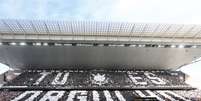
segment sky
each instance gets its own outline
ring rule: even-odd
[[[9,70],[9,66],[5,65],[1,63],[0,64],[0,75],[4,73]]]
[[[154,23],[165,23],[188,24],[201,24],[201,5],[200,7],[201,1],[199,0],[0,0],[0,19],[5,19],[9,18],[14,19],[32,19],[65,20],[93,20],[100,21],[131,22]]]
[[[201,91],[201,78],[200,80],[201,74],[201,61],[200,60],[198,61],[193,63],[182,67],[179,69],[180,71],[184,72],[184,73],[189,75],[191,77],[187,78],[186,83],[190,84],[195,87],[199,88]]]
[[[26,19],[57,20],[81,20],[104,21],[123,22],[146,23],[159,23],[182,24],[201,24],[201,0],[0,0],[0,19]],[[201,66],[201,62],[191,65],[183,67],[181,70],[190,75],[195,75],[192,77],[201,77],[200,73],[201,69],[199,66]],[[0,68],[2,72],[1,68],[6,67],[1,65],[0,64]]]

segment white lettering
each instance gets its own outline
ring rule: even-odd
[[[147,82],[143,82],[143,81],[140,82],[139,80],[144,80],[140,77],[136,77],[130,74],[128,74],[128,76],[134,84],[139,85],[147,85]]]
[[[35,98],[40,95],[41,92],[42,94],[42,91],[27,91],[23,93],[16,97],[12,100],[10,101],[19,101],[29,95],[29,97],[25,100],[23,101],[34,101]]]
[[[77,97],[77,99],[79,99],[81,101],[87,101],[87,91],[71,91],[69,95],[68,94],[68,99],[65,101],[74,101],[76,98],[75,97]],[[78,95],[76,96],[76,94],[80,94]]]
[[[167,91],[158,91],[156,92],[165,97],[165,99],[168,99],[172,101],[175,100],[173,101],[178,101],[182,100],[187,101],[191,101],[189,100],[188,100],[183,97],[179,95],[174,93],[175,92]],[[180,99],[178,99],[178,100],[173,98],[172,96],[174,96]]]
[[[145,92],[149,95],[145,95],[142,91],[138,90],[135,91],[140,97],[145,98],[155,98],[160,101],[165,101],[163,100],[154,93],[153,92],[149,90],[145,90]]]
[[[109,91],[107,90],[103,91],[103,92],[106,98],[106,101],[113,101],[113,100]]]
[[[65,92],[66,91],[49,91],[39,100],[42,101],[48,101],[46,100],[51,101],[57,101],[62,97]]]
[[[61,78],[62,74],[63,73],[58,73],[53,82],[52,83],[53,85],[57,85],[57,84],[61,85],[65,84],[68,78],[69,74],[70,73],[65,73],[63,78],[61,79],[63,80],[58,80]]]
[[[35,85],[39,85],[40,82],[49,74],[51,73],[48,72],[43,72],[39,74],[43,75],[33,84]]]
[[[120,92],[121,91],[115,91],[115,93],[117,97],[119,100],[120,101],[127,101],[125,99]]]
[[[92,91],[93,97],[93,101],[101,101],[99,99],[99,95],[97,91]]]
[[[146,72],[144,73],[147,77],[148,78],[155,84],[161,85],[165,85],[167,83],[165,82],[158,77],[157,78],[154,74],[149,72]]]

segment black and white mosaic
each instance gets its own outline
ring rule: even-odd
[[[105,90],[99,91],[95,90],[89,91],[85,90],[81,90],[63,91],[59,90],[59,91],[52,90],[50,91],[5,91],[0,93],[0,100],[3,101],[142,101],[146,100],[157,101],[200,101],[201,95],[199,95],[200,93],[200,91],[198,92],[194,90],[190,91],[168,90],[130,90],[122,91],[114,90],[116,91]],[[185,96],[185,93],[190,93],[194,95],[195,96]]]
[[[24,72],[12,81],[3,86],[5,88],[42,88],[63,89],[182,89],[191,88],[189,85],[185,84],[184,79],[184,74],[180,72],[166,71],[75,71],[69,70],[59,71],[52,71],[37,70],[33,71],[28,71]]]
[[[2,86],[0,93],[0,101],[145,101],[201,101],[201,91],[193,89],[193,88],[185,83],[185,76],[182,72],[176,71],[146,71],[142,70],[128,71],[123,71],[115,70],[117,71],[89,70],[84,71],[82,70],[26,70],[10,82]]]

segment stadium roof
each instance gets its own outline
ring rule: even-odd
[[[9,39],[16,40],[68,40],[91,40],[106,41],[104,40],[111,41],[140,41],[163,42],[173,42],[200,43],[201,41],[201,26],[199,25],[192,25],[170,24],[155,24],[137,23],[115,22],[107,22],[85,21],[51,21],[45,20],[47,21],[35,20],[13,20],[9,19],[9,20],[2,19],[1,21],[0,19],[0,36],[1,40],[5,40]]]
[[[106,22],[84,21],[52,21],[30,20],[6,20],[2,19],[0,22],[0,62],[8,65],[12,68],[29,69],[39,69],[43,68],[48,69],[53,68],[51,69],[65,68],[70,69],[74,68],[87,69],[125,69],[169,69],[174,70],[179,68],[179,67],[190,63],[201,56],[201,48],[200,44],[201,40],[201,25],[188,25],[166,24],[149,24],[137,23],[115,22]]]

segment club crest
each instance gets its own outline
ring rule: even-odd
[[[102,74],[98,73],[96,74],[92,74],[92,83],[100,86],[104,84],[108,83],[108,78],[105,77],[105,74]]]

